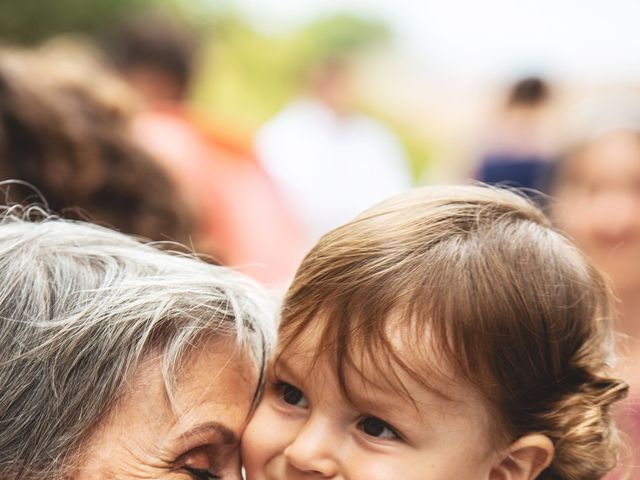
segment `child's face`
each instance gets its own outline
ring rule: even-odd
[[[282,355],[278,364],[272,369],[264,397],[244,435],[242,449],[244,464],[249,480],[290,480],[306,478],[326,478],[352,480],[387,480],[391,479],[416,480],[456,480],[489,478],[491,469],[496,460],[496,451],[489,438],[489,417],[481,401],[471,388],[459,385],[448,385],[441,390],[449,399],[432,392],[408,378],[402,378],[415,404],[386,385],[380,371],[360,365],[368,381],[354,371],[347,370],[347,379],[357,407],[352,405],[342,394],[333,369],[328,363],[321,361],[311,368],[311,359],[316,343],[310,334],[304,341],[306,345],[295,345]],[[405,358],[412,359],[408,351]]]

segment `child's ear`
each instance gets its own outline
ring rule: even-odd
[[[554,451],[554,446],[549,438],[541,434],[530,434],[520,438],[513,443],[502,453],[498,459],[498,463],[492,469],[489,478],[491,480],[535,480],[543,470],[550,465],[553,459]]]

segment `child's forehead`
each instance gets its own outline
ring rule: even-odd
[[[381,413],[384,409],[394,408],[420,417],[427,414],[432,417],[437,414],[448,415],[466,408],[470,405],[479,405],[483,403],[473,388],[469,385],[450,375],[446,377],[415,378],[390,359],[381,358],[379,362],[372,362],[361,356],[363,362],[359,364],[357,355],[351,363],[337,366],[328,353],[322,353],[319,357],[312,351],[301,349],[292,349],[277,357],[271,368],[274,375],[283,381],[290,382],[305,392],[305,395],[315,395],[315,400],[327,396],[327,392],[332,392],[331,397],[339,396],[342,402],[362,411]],[[338,376],[337,368],[343,369],[345,385],[341,385]]]
[[[298,330],[295,335],[284,336],[280,339],[273,367],[304,370],[305,374],[321,371],[324,376],[342,377],[349,396],[356,397],[359,392],[383,394],[399,394],[404,397],[413,397],[416,391],[423,390],[447,400],[458,398],[457,391],[462,382],[452,369],[451,363],[440,351],[427,328],[423,329],[418,340],[411,322],[394,313],[385,319],[383,327],[383,337],[361,335],[352,331],[340,338],[327,334],[327,322],[331,321],[330,317],[323,315],[306,324],[304,330]]]
[[[354,356],[364,357],[368,356],[377,357],[392,356],[396,354],[408,363],[422,363],[431,361],[439,364],[448,363],[443,354],[438,341],[424,317],[420,320],[400,309],[396,309],[381,318],[356,318],[356,314],[347,318],[329,311],[318,313],[307,319],[294,319],[280,329],[276,352],[280,355],[298,355],[316,357],[333,353],[336,349],[343,350]]]

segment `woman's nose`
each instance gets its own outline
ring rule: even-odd
[[[321,478],[335,478],[338,474],[338,464],[336,454],[339,443],[337,433],[331,431],[330,423],[322,419],[316,419],[312,417],[306,422],[293,441],[284,451],[284,456],[291,467],[305,474],[314,474]]]

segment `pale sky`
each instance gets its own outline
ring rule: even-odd
[[[285,31],[321,15],[339,11],[346,11],[382,19],[394,30],[398,52],[429,70],[446,74],[490,79],[533,71],[564,77],[609,81],[627,81],[640,80],[640,0],[271,0],[227,0],[246,14],[256,27],[268,31]]]

